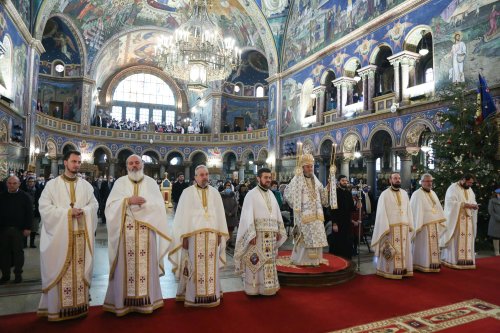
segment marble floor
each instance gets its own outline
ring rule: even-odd
[[[38,248],[35,249],[29,248],[25,250],[25,262],[23,276],[23,282],[19,284],[9,283],[4,285],[0,285],[0,315],[3,315],[36,311],[39,303],[41,291],[41,283],[39,265],[39,252]],[[93,278],[90,292],[92,300],[90,305],[102,305],[106,292],[108,284],[109,265],[108,260],[107,237],[106,225],[99,223],[96,236]],[[243,286],[240,277],[234,274],[234,264],[231,255],[227,255],[227,266],[221,271],[221,283],[223,292],[243,291]],[[166,275],[160,278],[162,293],[164,298],[174,298],[177,290],[177,283],[175,278],[171,271],[171,265],[169,261],[165,260]],[[362,244],[360,249],[359,268],[358,272],[363,275],[368,274],[373,274],[375,271],[375,264],[373,258],[373,253],[369,253],[366,245]],[[290,238],[283,246],[284,249],[292,249],[292,244]],[[169,212],[169,219],[168,223],[171,224],[173,220],[172,212]],[[493,253],[485,253],[481,256],[489,256]],[[354,256],[353,261],[358,263],[358,258]]]

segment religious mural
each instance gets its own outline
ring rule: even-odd
[[[171,0],[157,1],[144,0],[126,1],[107,1],[103,0],[87,1],[69,1],[65,6],[62,12],[74,18],[76,25],[80,28],[88,49],[89,63],[93,60],[97,52],[109,38],[125,30],[140,26],[160,26],[171,34],[181,23],[186,21],[191,10],[189,1],[175,1]],[[230,36],[237,39],[237,45],[244,46],[253,46],[259,49],[264,50],[263,44],[258,31],[245,13],[238,1],[232,0],[230,1],[213,1],[213,7],[208,11],[211,17],[226,34],[236,29],[237,33]]]
[[[268,22],[274,37],[278,53],[278,56],[280,56],[281,48],[283,37],[285,31],[286,23],[289,11],[289,0],[256,0],[257,4],[261,9]]]
[[[11,0],[12,3],[21,17],[27,28],[29,29],[30,25],[31,18],[30,17],[30,0]]]
[[[251,50],[242,54],[240,67],[239,65],[229,76],[227,80],[229,82],[236,83],[240,82],[246,85],[255,85],[256,83],[260,83],[267,86],[266,78],[267,79],[269,75],[269,71],[267,61],[265,57],[259,52],[254,50]]]
[[[300,106],[302,87],[306,80],[312,80],[315,87],[319,86],[322,75],[328,70],[334,72],[336,77],[348,76],[353,78],[354,72],[351,64],[359,61],[360,68],[371,64],[373,54],[378,51],[378,45],[388,45],[394,55],[408,48],[408,40],[410,35],[414,36],[413,29],[423,26],[428,26],[432,29],[434,60],[434,75],[432,79],[437,87],[451,82],[460,83],[465,82],[471,89],[477,86],[477,73],[482,72],[490,86],[500,83],[500,68],[498,58],[500,54],[500,41],[496,23],[500,1],[480,0],[475,2],[452,0],[437,0],[432,1],[397,19],[382,26],[356,41],[350,43],[283,79],[282,105],[280,122],[282,133],[289,133],[299,130],[304,122],[303,113]]]
[[[498,60],[492,60],[500,56],[500,32],[497,27],[497,22],[500,15],[500,1],[478,0],[476,1],[452,1],[432,19],[431,24],[436,52],[434,58],[436,59],[437,81],[442,84],[451,82],[456,83],[466,82],[469,87],[477,86],[477,80],[479,72],[486,77],[489,85],[500,83]]]
[[[59,17],[54,17],[49,20],[45,28],[42,41],[45,51],[41,56],[40,73],[50,75],[52,74],[52,63],[56,60],[62,61],[64,63],[65,71],[64,76],[67,77],[81,76],[81,53],[74,35],[65,23]]]
[[[40,77],[39,81],[38,100],[41,101],[43,108],[43,112],[57,118],[79,122],[81,117],[82,93],[82,83],[76,82],[55,82],[46,78]]]
[[[5,11],[4,7],[0,3],[0,41],[4,44],[8,44],[8,51],[2,59],[0,66],[0,94],[1,94],[13,100],[12,108],[22,114],[24,114],[24,103],[27,84],[27,70],[28,62],[27,55],[28,48],[23,38],[10,17]]]
[[[244,128],[240,128],[243,132],[251,123],[253,129],[264,128],[267,126],[268,116],[268,106],[266,100],[246,100],[234,99],[226,97],[223,97],[221,101],[222,106],[221,113],[221,119],[222,127],[225,123],[229,124],[231,131],[234,130],[234,124],[242,119]]]
[[[290,67],[296,63],[360,27],[364,24],[404,1],[405,0],[394,0],[390,1],[380,0],[300,0],[294,2],[290,12],[288,27],[284,37],[283,64],[284,69]]]

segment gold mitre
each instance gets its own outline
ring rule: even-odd
[[[301,167],[307,165],[313,165],[314,167],[314,158],[312,154],[308,153],[303,155],[302,154],[301,163]]]

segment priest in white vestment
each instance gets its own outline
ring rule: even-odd
[[[440,266],[439,237],[444,230],[445,219],[443,209],[436,193],[432,190],[433,178],[431,174],[423,174],[421,178],[421,188],[413,193],[410,200],[410,204],[412,211],[414,232],[412,245],[413,251],[413,269],[424,272],[440,272]]]
[[[411,233],[413,229],[413,224],[412,213],[407,192],[401,189],[401,179],[399,173],[395,173],[390,176],[389,182],[391,186],[383,191],[378,201],[376,217],[371,244],[377,258],[376,274],[391,279],[400,279],[405,276],[413,276],[413,269],[411,247]]]
[[[151,313],[156,309],[163,306],[163,299],[161,291],[159,277],[164,274],[164,261],[170,240],[167,230],[167,217],[163,198],[155,180],[143,173],[143,161],[139,155],[130,155],[126,162],[128,175],[120,178],[116,181],[106,203],[105,213],[107,222],[108,238],[108,248],[110,267],[109,283],[103,307],[105,311],[112,312],[119,316],[125,315],[130,312]]]
[[[328,191],[314,175],[314,157],[310,154],[304,154],[300,159],[298,168],[295,175],[285,189],[284,197],[294,211],[294,245],[291,257],[291,262],[293,265],[306,266],[320,266],[323,256],[323,247],[328,246],[325,232],[324,223],[323,207],[329,205]]]
[[[473,190],[471,188],[474,182],[474,177],[471,175],[464,175],[461,180],[451,185],[448,189],[445,196],[445,201],[444,212],[446,220],[446,231],[440,236],[441,257],[442,263],[446,266],[457,269],[475,269],[475,239],[477,223],[477,211],[478,207]]]
[[[94,190],[91,184],[77,176],[81,163],[81,153],[76,151],[68,151],[64,156],[64,173],[46,184],[39,200],[39,208],[42,226],[40,234],[40,265],[42,281],[42,294],[37,315],[48,317],[48,321],[59,321],[84,316],[88,313],[89,301],[89,290],[92,277],[94,242],[94,235],[97,225],[97,215],[98,203],[94,196]]]
[[[228,232],[222,200],[220,193],[208,184],[208,168],[202,164],[195,168],[195,184],[187,188],[183,191],[177,206],[173,226],[173,242],[170,247],[169,258],[173,265],[173,271],[179,280],[176,301],[183,301],[185,306],[209,307],[218,306],[222,295],[219,272],[226,262],[225,252],[226,242],[228,238]]]
[[[275,295],[280,288],[276,268],[276,260],[279,248],[285,241],[287,237],[278,203],[270,188],[272,178],[270,168],[261,168],[257,174],[258,185],[245,196],[242,208],[235,249],[234,260],[237,274],[242,274],[245,293],[249,295]]]

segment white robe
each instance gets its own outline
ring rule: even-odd
[[[294,211],[294,222],[297,232],[294,232],[294,245],[291,257],[291,263],[295,265],[306,265],[317,266],[321,264],[323,255],[323,247],[328,245],[325,232],[324,224],[323,207],[329,205],[328,192],[314,175],[314,189],[310,189],[311,179],[308,179],[302,174],[292,178],[285,190],[284,195],[286,200]]]
[[[39,200],[39,208],[42,226],[40,234],[40,265],[42,281],[42,294],[38,311],[38,316],[47,316],[49,321],[56,321],[74,318],[86,315],[88,311],[89,297],[88,290],[91,284],[93,263],[94,235],[97,225],[97,215],[98,203],[94,196],[94,191],[92,185],[86,181],[78,178],[74,183],[74,208],[82,209],[85,214],[78,220],[71,217],[71,183],[65,180],[62,175],[47,183]]]
[[[410,205],[412,210],[414,234],[413,235],[413,266],[415,270],[426,272],[439,272],[440,268],[439,247],[439,235],[443,232],[445,219],[443,209],[437,196],[434,191],[427,192],[421,188],[413,193],[410,201]]]
[[[411,247],[411,234],[413,223],[412,213],[409,202],[408,194],[403,190],[395,191],[390,187],[383,191],[378,201],[376,217],[374,229],[372,237],[371,246],[375,252],[375,256],[378,257],[376,274],[387,278],[400,279],[404,276],[413,276],[413,269]],[[398,193],[400,198],[398,201]]]
[[[450,267],[460,269],[475,269],[475,241],[477,221],[477,210],[466,209],[462,207],[465,203],[476,204],[475,194],[471,189],[465,190],[457,183],[453,183],[448,189],[446,193],[445,200],[444,212],[446,220],[446,231],[440,236],[441,258],[443,264]]]
[[[264,191],[257,186],[257,187],[248,192],[245,198],[242,209],[236,242],[234,258],[236,273],[243,274],[244,289],[247,294],[252,295],[273,295],[280,289],[276,268],[276,259],[279,247],[285,242],[287,237],[279,207],[274,195],[270,190]],[[256,238],[256,244],[252,246],[249,242]],[[281,235],[280,241],[276,240],[277,233]],[[271,204],[271,211],[269,211],[268,204]]]
[[[179,281],[176,299],[184,302],[185,306],[193,306],[210,307],[219,305],[221,294],[219,272],[220,268],[224,267],[226,261],[225,252],[226,242],[229,236],[226,222],[224,209],[220,193],[214,188],[208,185],[206,190],[201,190],[195,184],[184,190],[179,200],[173,223],[173,241],[170,246],[169,259],[172,263],[174,272]],[[202,202],[202,191],[206,191],[206,208],[206,210]],[[188,239],[189,245],[187,251],[182,247],[184,239]]]
[[[167,217],[163,198],[155,180],[145,175],[143,180],[136,184],[125,175],[116,181],[106,203],[105,211],[108,231],[108,248],[110,268],[109,283],[104,303],[103,309],[114,313],[120,316],[131,312],[150,313],[155,309],[164,305],[160,287],[159,276],[164,274],[163,262],[167,252],[170,239],[167,228]],[[142,205],[128,205],[128,198],[134,195],[142,196],[146,202]]]

